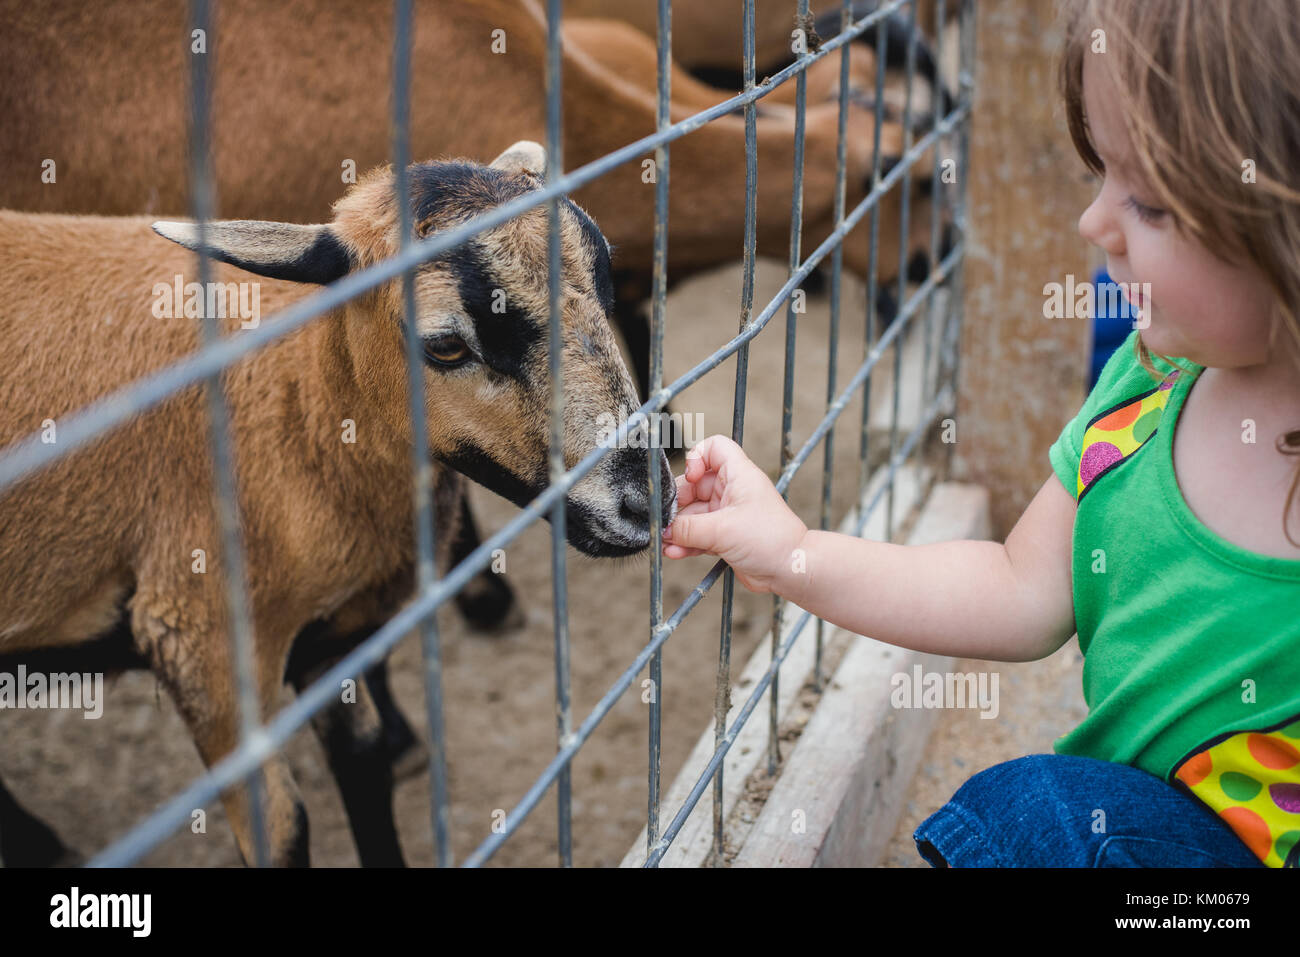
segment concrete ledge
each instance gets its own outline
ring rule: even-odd
[[[912,651],[855,635],[851,645],[784,766],[732,866],[877,866],[882,860],[903,809],[905,797],[935,722],[936,711],[929,709],[896,710],[890,703],[891,678],[920,666],[923,672],[952,672],[955,659]],[[943,484],[934,489],[908,544],[919,545],[941,541],[988,538],[988,493],[977,485]]]
[[[722,764],[724,821],[743,795],[748,776],[766,759],[770,689],[762,697],[725,757]],[[699,867],[708,860],[713,844],[713,800],[711,792],[702,795],[659,864],[664,867]],[[701,735],[676,778],[661,798],[660,827],[667,828],[683,804],[714,753],[714,732],[711,722]],[[779,715],[787,715],[805,682],[813,672],[815,655],[814,622],[810,621],[782,665],[778,693]],[[769,631],[737,677],[734,668],[731,704],[726,725],[730,729],[755,686],[771,663]],[[902,467],[895,476],[894,527],[898,528],[918,499],[927,474],[918,474],[916,467]],[[864,537],[880,540],[884,535],[887,495],[864,528]],[[621,866],[643,867],[646,856],[646,831],[643,827],[637,840],[621,862]],[[803,609],[788,602],[783,607],[782,630],[783,634],[803,613]],[[870,479],[866,493],[868,502],[885,483],[883,469]],[[847,532],[856,521],[856,512],[850,512],[838,529]]]
[[[920,655],[828,627],[824,642],[828,649],[838,640],[852,643],[816,711],[793,748],[785,745],[779,786],[793,767],[800,776],[771,795],[752,831],[740,836],[729,823],[728,842],[740,842],[736,865],[756,866],[847,863],[863,853],[831,854],[831,849],[854,842],[866,816],[872,848],[884,849],[901,809],[901,799],[929,733],[933,716],[923,709],[901,715],[888,706],[888,694],[880,695],[881,681],[915,661],[931,662],[924,667],[940,670],[936,656]],[[936,485],[908,542],[914,544],[953,539],[987,537],[988,495],[974,486]],[[766,716],[769,694],[765,694],[723,761],[723,820],[731,816],[744,795],[747,780],[765,763],[768,733]],[[709,861],[713,842],[713,798],[705,793],[693,809],[659,866],[703,866]],[[715,751],[713,726],[706,729],[661,802],[660,825],[667,828]],[[811,633],[798,638],[782,667],[778,698],[783,723],[813,670],[814,642]],[[728,728],[770,662],[770,635],[759,646],[733,685]],[[894,520],[898,528],[927,483],[928,475],[909,467],[897,472]],[[806,848],[799,853],[770,844],[783,830],[788,835],[794,810],[804,811],[806,827],[796,842]],[[621,866],[643,866],[647,853],[644,827]],[[878,540],[884,538],[884,505],[868,521],[863,537]],[[889,795],[889,801],[853,799],[862,790],[861,777],[876,795]],[[803,614],[802,609],[786,603],[783,630]],[[874,476],[867,490],[868,501],[883,483],[884,473]],[[849,531],[857,516],[850,512],[838,530]],[[816,861],[822,846],[829,848],[824,861]],[[811,813],[811,796],[817,797],[817,813]],[[817,718],[830,701],[827,718]]]

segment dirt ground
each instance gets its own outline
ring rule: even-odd
[[[929,867],[917,851],[913,833],[926,818],[945,804],[968,779],[984,769],[1030,754],[1052,752],[1052,741],[1074,729],[1088,714],[1082,694],[1082,657],[1076,635],[1048,658],[1031,662],[994,662],[962,658],[953,665],[953,672],[983,672],[999,674],[999,714],[997,720],[985,720],[975,708],[953,708],[940,710],[918,771],[912,781],[899,822],[882,862],[889,867]]]
[[[556,751],[549,524],[532,525],[507,551],[507,576],[526,609],[527,625],[511,633],[489,637],[469,632],[450,603],[440,611],[454,860],[460,861],[490,835],[494,811],[512,809]],[[0,773],[19,801],[45,818],[69,844],[89,857],[200,775],[202,765],[171,701],[147,672],[124,675],[109,689],[102,719],[85,721],[78,712],[6,712],[0,743]],[[615,866],[635,838],[646,815],[648,708],[641,701],[638,679],[596,729],[573,763],[573,862],[580,866]],[[569,548],[568,559],[573,711],[575,728],[649,639],[648,558],[595,561]],[[664,647],[662,775],[665,790],[712,715],[722,588],[715,586]],[[665,383],[736,334],[741,271],[739,263],[683,283],[669,299],[665,340]],[[313,865],[355,866],[358,858],[322,751],[309,729],[293,738],[287,752],[309,814]],[[785,322],[783,308],[751,345],[745,444],[751,456],[775,477],[778,460]],[[828,298],[813,294],[798,327],[793,441],[796,449],[825,412]],[[182,830],[145,859],[147,865],[237,866],[241,861],[219,803],[209,808],[205,834]],[[490,865],[553,866],[557,863],[555,787],[491,860]],[[408,864],[427,865],[434,861],[427,774],[400,783],[396,797],[397,817]],[[674,400],[675,411],[703,414],[703,435],[731,432],[734,357]],[[860,400],[850,405],[837,428],[832,524],[845,512],[856,487]],[[392,668],[395,695],[422,736],[425,726],[418,637],[410,636],[397,648]],[[770,625],[772,599],[737,589],[732,654],[735,669],[741,667]],[[864,289],[846,277],[839,368],[841,386],[863,358]],[[704,557],[664,565],[664,615],[672,613],[712,564]],[[818,450],[791,486],[790,501],[809,525],[817,523],[822,453]],[[472,500],[485,535],[518,514],[511,504],[476,486]],[[786,267],[763,260],[758,271],[755,311],[780,289]],[[873,405],[889,402],[889,376],[884,371],[873,385]]]

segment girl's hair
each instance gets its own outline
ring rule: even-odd
[[[1300,167],[1300,17],[1292,0],[1062,0],[1065,40],[1058,78],[1074,146],[1089,169],[1101,176],[1104,166],[1093,145],[1084,106],[1083,65],[1088,56],[1106,70],[1120,97],[1118,106],[1139,166],[1178,230],[1230,263],[1256,265],[1273,292],[1274,310],[1272,334],[1300,341]],[[1288,431],[1275,445],[1282,454],[1300,455],[1300,428]],[[1135,345],[1135,357],[1155,378],[1161,378],[1139,333]],[[1286,525],[1300,480],[1300,468],[1289,490],[1283,514],[1284,535],[1295,546]],[[1171,365],[1186,368],[1162,356]]]

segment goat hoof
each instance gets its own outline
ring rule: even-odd
[[[85,866],[87,859],[79,852],[71,848],[65,848],[60,856],[50,865],[55,868],[79,868]]]
[[[515,630],[525,625],[525,616],[511,587],[501,575],[486,570],[477,576],[454,598],[470,629],[478,633],[499,634]]]

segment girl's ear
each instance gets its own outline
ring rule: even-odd
[[[522,140],[514,144],[496,158],[490,165],[493,168],[509,172],[525,172],[545,178],[546,156],[544,147],[534,141]]]
[[[207,224],[205,239],[209,254],[214,258],[267,278],[324,285],[344,276],[353,265],[346,248],[328,224],[306,225],[261,221],[213,221]],[[195,223],[160,221],[152,224],[153,230],[162,236],[192,250],[198,250],[198,231]]]

